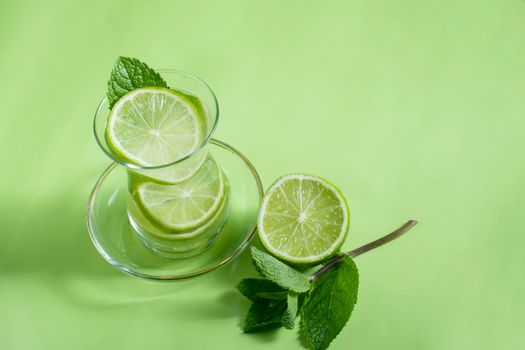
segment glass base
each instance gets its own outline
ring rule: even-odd
[[[93,190],[88,207],[87,219],[89,234],[97,250],[107,261],[120,270],[139,277],[161,280],[175,280],[193,277],[214,270],[231,260],[245,248],[254,235],[256,228],[256,219],[263,193],[262,185],[255,169],[246,157],[230,146],[218,140],[210,140],[210,152],[220,165],[229,180],[228,210],[225,210],[225,214],[209,232],[207,237],[190,241],[191,247],[185,247],[183,252],[177,251],[176,244],[174,249],[167,249],[165,244],[157,245],[136,223],[129,219],[128,210],[129,195],[127,188],[127,176],[125,167],[113,164],[102,174]]]
[[[130,198],[128,206],[128,217],[131,225],[147,247],[159,255],[165,258],[187,258],[201,253],[211,246],[221,232],[225,227],[230,213],[229,206],[229,201],[226,203],[220,218],[217,222],[212,224],[205,233],[201,234],[196,237],[183,240],[173,240],[166,237],[159,236],[152,233],[155,229],[149,229],[143,225],[148,221],[141,214],[134,201]],[[138,216],[142,217],[142,226],[134,219]]]

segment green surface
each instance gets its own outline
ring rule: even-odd
[[[255,276],[247,254],[222,269],[196,280],[162,284],[131,278],[110,267],[96,252],[88,237],[84,218],[89,191],[109,161],[95,143],[91,128],[94,111],[105,92],[107,79],[117,55],[136,56],[155,67],[182,69],[199,75],[215,89],[222,109],[217,136],[244,151],[259,170],[266,186],[283,173],[306,172],[320,175],[338,185],[348,198],[353,221],[345,248],[357,247],[414,217],[421,222],[411,233],[390,245],[356,259],[361,278],[358,302],[348,325],[332,344],[332,349],[517,349],[523,345],[525,222],[522,215],[525,202],[524,120],[525,74],[525,2],[520,0],[336,1],[235,1],[169,1],[159,2],[129,1],[2,1],[0,15],[0,158],[3,164],[0,173],[0,349],[200,349],[207,344],[217,349],[300,349],[296,333],[284,330],[262,335],[242,335],[239,326],[250,302],[234,290],[241,277]]]

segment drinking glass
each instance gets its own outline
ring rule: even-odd
[[[240,251],[253,236],[257,212],[262,196],[262,186],[256,170],[247,158],[232,146],[211,138],[219,121],[219,109],[217,99],[210,87],[201,79],[191,74],[176,70],[158,70],[170,88],[182,93],[195,104],[204,122],[205,133],[199,145],[190,153],[181,155],[164,164],[141,166],[127,161],[114,152],[106,137],[106,125],[110,111],[107,97],[101,101],[95,113],[94,124],[95,137],[102,150],[114,163],[104,172],[94,188],[88,209],[88,226],[92,240],[99,251],[109,262],[123,271],[147,278],[172,279],[199,274],[222,264]],[[155,224],[145,214],[136,199],[137,181],[150,181],[167,184],[158,186],[177,186],[168,182],[175,177],[180,181],[188,181],[210,158],[219,164],[224,180],[224,197],[214,218],[203,224],[198,234],[181,235]],[[174,260],[185,260],[188,264],[192,258],[192,265],[181,265]],[[201,257],[211,250],[209,259]],[[223,242],[230,242],[227,247]]]

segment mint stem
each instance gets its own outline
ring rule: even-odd
[[[310,281],[312,282],[318,279],[322,275],[329,270],[341,262],[346,257],[354,258],[362,254],[379,247],[401,236],[410,230],[414,226],[417,224],[417,220],[410,220],[402,226],[396,230],[376,240],[350,251],[336,257],[330,261],[320,269],[310,276]]]

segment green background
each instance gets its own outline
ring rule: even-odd
[[[524,344],[525,287],[523,246],[525,190],[524,133],[525,49],[525,1],[515,0],[218,1],[0,1],[0,221],[0,349],[199,349],[206,345],[213,348],[286,349],[301,348],[295,332],[281,330],[260,335],[242,335],[239,326],[248,305],[233,289],[240,278],[253,274],[247,255],[207,276],[179,283],[148,282],[124,275],[103,261],[90,242],[85,225],[85,210],[91,187],[109,162],[95,143],[91,128],[93,113],[103,94],[115,58],[120,55],[135,56],[158,68],[176,68],[198,74],[214,88],[221,106],[221,120],[216,136],[241,149],[257,167],[266,187],[284,172],[306,172],[320,175],[337,184],[349,199],[353,221],[345,248],[356,247],[394,229],[412,217],[421,222],[408,236],[356,259],[361,275],[359,300],[351,321],[332,345],[332,349],[516,349]]]

